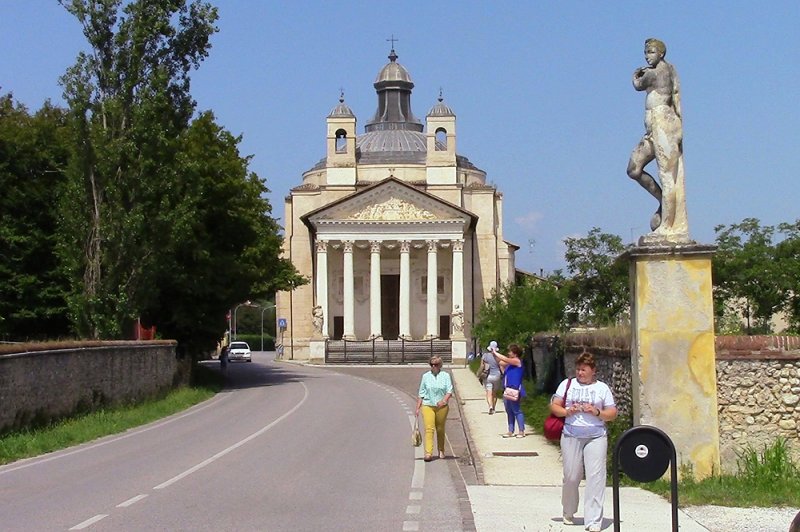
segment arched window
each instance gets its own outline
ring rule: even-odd
[[[336,153],[347,153],[347,134],[345,130],[341,129],[336,131],[336,142],[335,147]]]
[[[435,147],[436,151],[447,151],[447,131],[443,128],[438,128],[435,133]]]

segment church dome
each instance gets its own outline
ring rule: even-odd
[[[389,56],[390,62],[383,67],[379,73],[375,81],[376,85],[383,82],[394,82],[399,81],[409,83],[413,86],[413,83],[410,75],[406,68],[396,62],[398,57],[393,48]]]

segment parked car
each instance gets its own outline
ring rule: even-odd
[[[234,341],[229,345],[228,352],[228,357],[229,361],[233,361],[240,360],[248,362],[252,362],[251,355],[251,350],[249,346],[246,342],[240,341]]]

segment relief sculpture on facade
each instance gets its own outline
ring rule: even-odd
[[[434,214],[413,204],[396,197],[393,197],[381,203],[370,205],[348,217],[352,220],[369,220],[386,221],[409,220],[431,220],[437,218]]]

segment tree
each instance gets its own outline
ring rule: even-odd
[[[0,96],[0,214],[0,325],[0,337],[17,341],[69,336],[70,324],[66,317],[66,304],[67,280],[60,272],[56,251],[56,230],[58,214],[55,208],[69,154],[68,130],[64,111],[47,102],[32,116],[23,105],[14,102],[11,94]]]
[[[800,333],[800,219],[792,223],[781,223],[777,229],[786,237],[776,245],[776,255],[781,279],[780,283],[785,296],[784,308],[789,322],[789,330],[795,333]]]
[[[773,241],[775,228],[771,226],[761,226],[759,219],[747,218],[740,223],[727,226],[721,225],[715,227],[716,241],[718,248],[712,264],[715,304],[717,309],[723,308],[727,305],[743,304],[743,313],[746,319],[748,335],[754,332],[766,333],[771,330],[770,320],[777,310],[785,306],[786,302],[785,292],[782,286],[783,277]]]
[[[213,113],[207,112],[200,115],[182,136],[179,156],[182,179],[173,184],[185,201],[178,207],[190,215],[178,217],[165,236],[176,245],[169,261],[160,261],[147,275],[147,282],[157,288],[148,292],[150,298],[143,302],[143,315],[147,323],[156,323],[162,333],[178,340],[193,353],[198,353],[218,340],[226,327],[225,312],[237,302],[271,297],[278,290],[288,290],[307,282],[287,259],[280,258],[281,240],[277,223],[271,216],[271,206],[266,198],[267,188],[257,175],[248,171],[249,158],[241,157],[237,148],[241,137],[235,137],[214,122]]]
[[[619,236],[602,232],[599,228],[593,227],[585,238],[569,237],[564,240],[566,247],[565,257],[568,273],[572,276],[564,279],[564,288],[567,294],[569,318],[571,322],[599,326],[619,323],[629,310],[629,282],[628,263],[619,259],[625,248]]]
[[[504,344],[515,343],[523,345],[537,332],[552,330],[556,329],[561,321],[564,309],[563,296],[556,285],[547,281],[527,280],[519,284],[506,283],[494,292],[490,298],[483,302],[477,316],[477,322],[472,331],[484,344],[490,340],[496,340]]]
[[[196,1],[189,4],[184,0],[136,0],[121,8],[121,0],[61,0],[61,4],[80,21],[89,45],[89,53],[79,53],[76,63],[61,79],[73,122],[77,142],[61,207],[63,223],[61,255],[74,286],[70,302],[71,317],[80,333],[95,338],[119,337],[126,321],[134,319],[143,304],[159,297],[151,278],[152,272],[164,270],[179,246],[171,237],[173,228],[183,226],[191,215],[179,193],[180,170],[176,164],[181,135],[187,130],[194,109],[189,74],[208,54],[218,12],[206,2]]]

